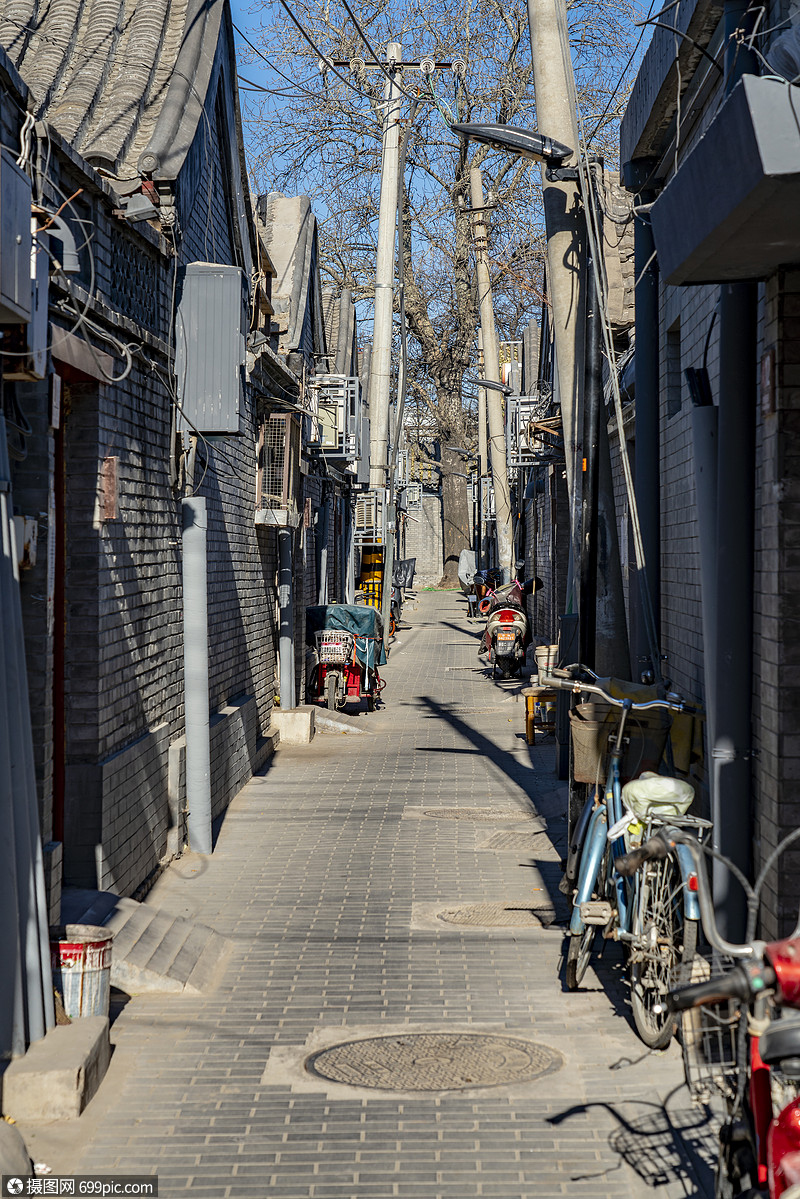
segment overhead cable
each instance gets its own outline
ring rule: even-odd
[[[350,17],[364,43],[372,56],[375,63],[384,75],[394,87],[398,89],[408,100],[413,103],[417,100],[399,84],[392,73],[384,67],[383,63],[378,56],[372,46],[356,16],[349,4],[347,0],[342,0],[343,5]]]

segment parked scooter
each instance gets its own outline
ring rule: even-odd
[[[541,586],[541,580],[534,578],[525,581],[515,580],[488,592],[479,605],[480,612],[488,617],[478,654],[489,652],[494,678],[498,673],[505,678],[518,676],[525,660],[527,648],[531,641],[531,633],[524,600]]]

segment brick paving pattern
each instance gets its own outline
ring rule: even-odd
[[[175,915],[199,919],[235,941],[236,954],[214,994],[204,997],[134,996],[113,1025],[115,1052],[109,1074],[53,1171],[158,1173],[161,1196],[264,1197],[294,1199],[451,1199],[580,1196],[603,1199],[709,1194],[710,1129],[704,1112],[691,1107],[683,1084],[679,1047],[649,1054],[632,1030],[620,950],[612,944],[580,993],[563,988],[563,897],[557,892],[564,841],[564,785],[554,778],[552,741],[528,748],[517,683],[493,683],[476,658],[478,626],[469,624],[460,595],[423,592],[411,628],[400,632],[386,671],[385,707],[352,717],[371,731],[368,735],[319,734],[310,746],[282,748],[233,802],[222,825],[213,859],[183,858],[165,874],[148,901]],[[562,1068],[541,1078],[480,1089],[416,1093],[334,1084],[302,1069],[310,1054],[350,1038],[404,1032],[494,1033],[547,1046],[563,1058]],[[457,925],[438,918],[437,911],[473,904],[499,905],[540,914],[530,925]],[[495,809],[497,821],[458,819],[436,809]]]

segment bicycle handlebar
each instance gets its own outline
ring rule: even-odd
[[[666,857],[670,851],[670,845],[661,834],[657,833],[639,847],[616,858],[614,865],[617,872],[624,877],[631,877],[646,862],[650,860],[660,860]]]
[[[749,975],[743,965],[738,965],[727,973],[668,993],[668,1005],[671,1011],[682,1011],[701,1006],[724,1002],[729,999],[737,999],[747,1003],[752,995],[752,988]]]
[[[659,699],[636,702],[613,696],[597,683],[583,681],[565,670],[541,675],[540,680],[544,687],[568,691],[578,694],[585,693],[598,696],[611,705],[617,707],[626,707],[632,711],[643,711],[655,709],[665,709],[680,713],[695,714],[700,710],[678,698],[670,699]],[[591,674],[596,680],[597,676],[582,666],[581,671]]]

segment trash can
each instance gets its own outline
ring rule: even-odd
[[[101,926],[70,924],[50,930],[51,962],[54,986],[61,993],[66,1013],[70,1018],[99,1015],[108,1017],[110,996],[110,976],[113,932]]]

